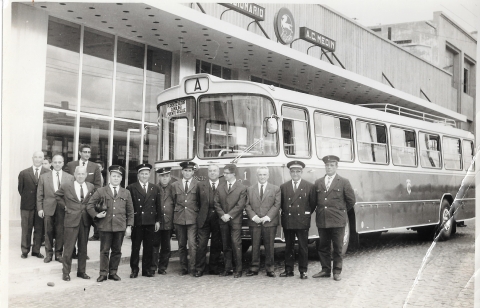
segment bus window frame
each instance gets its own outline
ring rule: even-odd
[[[419,164],[419,148],[418,144],[417,131],[413,128],[408,128],[400,126],[394,125],[390,125],[389,129],[390,135],[390,140],[392,140],[391,134],[392,134],[391,128],[395,128],[413,132],[415,137],[415,165],[410,165],[396,164],[394,163],[393,154],[393,149],[392,151],[393,144],[394,143],[390,142],[390,152],[392,157],[391,161],[393,166],[397,166],[414,168],[418,168]]]
[[[206,92],[199,95],[196,99],[196,112],[195,119],[196,123],[200,123],[199,114],[198,110],[200,101],[204,96],[219,95],[233,95],[256,96],[265,98],[269,100],[272,105],[273,109],[273,114],[278,116],[277,108],[276,107],[278,102],[276,103],[273,97],[262,94],[247,92],[221,92],[212,93]],[[225,159],[230,159],[233,157],[199,157],[198,153],[200,146],[198,143],[200,142],[198,136],[195,141],[194,157],[198,158],[200,160]],[[276,145],[276,155],[251,155],[247,156],[248,158],[259,157],[279,157],[280,153],[280,149],[279,134],[278,129],[275,135],[277,140]],[[197,133],[198,129],[196,126],[195,133]],[[262,138],[265,137],[262,131]],[[242,157],[245,158],[245,156]]]
[[[437,132],[431,132],[423,130],[418,130],[417,137],[418,142],[420,143],[420,133],[423,133],[431,135],[435,135],[439,137],[439,150],[440,156],[439,167],[423,166],[421,162],[421,153],[420,144],[419,147],[419,154],[418,152],[419,157],[420,167],[430,169],[442,170],[444,169],[443,164],[443,146],[442,142],[443,142],[442,137],[443,135]]]
[[[444,138],[448,138],[455,139],[459,141],[460,141],[460,168],[458,169],[445,168],[445,159],[443,159],[442,160],[442,165],[443,169],[453,171],[463,171],[464,169],[464,165],[463,158],[464,160],[463,153],[463,147],[462,138],[449,135],[442,135],[442,145],[444,142]],[[445,152],[444,154],[445,147],[442,146],[441,148],[442,150],[442,154],[443,158],[445,157]]]
[[[352,141],[351,148],[351,154],[352,158],[350,161],[344,160],[340,160],[340,162],[344,162],[353,163],[355,162],[356,155],[355,150],[355,132],[353,128],[353,125],[354,121],[350,116],[342,115],[335,113],[330,112],[321,110],[322,109],[315,109],[313,112],[313,120],[314,130],[313,132],[315,136],[315,153],[317,157],[320,161],[323,157],[319,157],[318,154],[317,149],[317,145],[315,129],[315,113],[326,114],[324,115],[330,116],[347,119],[350,120],[350,124],[351,140]]]
[[[280,106],[281,115],[282,121],[281,130],[282,128],[282,145],[283,153],[286,157],[295,158],[311,159],[312,157],[312,148],[311,135],[310,130],[311,132],[310,121],[310,114],[308,108],[303,106],[296,106],[292,104],[287,102],[281,101]],[[284,130],[283,123],[284,119],[290,120],[293,121],[301,121],[301,122],[305,121],[307,124],[307,129],[308,149],[308,156],[287,155],[285,152],[285,145],[283,132]],[[292,118],[286,117],[283,116],[283,107],[289,107],[295,109],[300,109],[305,111],[307,120],[301,120]]]
[[[384,165],[390,165],[390,160],[391,162],[390,155],[390,143],[388,131],[388,125],[382,122],[367,120],[363,118],[356,118],[355,123],[355,136],[359,136],[356,134],[358,133],[356,123],[359,122],[363,122],[386,127],[385,128],[386,144],[386,155],[387,153],[386,161],[385,163],[375,162],[362,162],[360,159],[360,155],[358,155],[358,142],[363,142],[356,138],[356,146],[358,161],[363,164]],[[369,143],[372,144],[382,144],[380,143]]]
[[[465,154],[463,153],[464,148],[463,147],[465,142],[467,142],[471,144],[472,147],[473,145],[473,152],[472,161],[474,161],[475,157],[475,145],[474,140],[461,138],[462,144],[462,154]],[[471,162],[469,165],[465,164],[465,155],[463,155],[462,161],[463,165],[463,169],[461,170],[467,171],[469,170]],[[475,161],[473,164],[473,170],[471,171],[475,171]]]

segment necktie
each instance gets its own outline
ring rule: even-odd
[[[294,192],[296,192],[297,188],[297,183],[295,180],[294,185]]]
[[[36,168],[35,171],[35,179],[38,180],[38,168]]]
[[[328,192],[331,182],[332,178],[329,176],[327,176],[327,181],[326,188]]]
[[[83,204],[84,199],[83,184],[81,184],[80,187],[80,200]]]
[[[212,183],[212,190],[214,193],[216,188],[215,187],[215,183]]]
[[[144,184],[143,183],[143,188],[145,192],[146,194],[147,192],[146,185]]]
[[[114,198],[118,197],[117,196],[117,192],[116,187],[113,187],[114,191]]]
[[[85,161],[83,161],[83,166],[85,166]]]
[[[186,193],[187,191],[188,193],[188,181],[185,181],[185,189],[184,187]]]
[[[232,184],[230,182],[229,185],[228,191],[230,192]]]
[[[60,180],[59,176],[59,172],[56,172],[57,176],[57,190],[59,188],[61,183]]]
[[[263,183],[260,188],[260,198],[262,201],[263,197],[263,185],[264,187]]]

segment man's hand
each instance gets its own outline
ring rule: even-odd
[[[269,217],[267,216],[265,216],[262,218],[261,219],[262,224],[264,224],[266,222],[270,222],[271,221]]]
[[[258,224],[262,223],[262,219],[260,218],[256,215],[251,219],[254,221],[254,222]]]
[[[44,211],[43,210],[39,210],[38,212],[38,216],[41,218],[44,218]]]
[[[131,235],[132,229],[131,231],[131,226],[127,226],[125,236],[130,237]]]
[[[155,225],[155,232],[158,232],[160,228],[160,222],[156,222]]]
[[[231,218],[232,217],[228,214],[224,214],[221,218],[224,222],[228,222]]]
[[[104,211],[99,213],[95,216],[98,218],[104,218],[106,215],[106,211]]]

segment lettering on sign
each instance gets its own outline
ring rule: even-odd
[[[300,27],[300,38],[313,44],[332,52],[336,51],[335,50],[336,41],[333,40],[317,32],[306,27]]]
[[[252,18],[258,21],[264,21],[265,12],[265,8],[253,3],[220,3],[221,5],[231,9],[237,12]]]
[[[185,92],[188,94],[198,93],[202,93],[208,91],[209,85],[209,79],[206,77],[199,77],[201,78],[197,78],[187,79],[185,82]]]
[[[186,113],[186,100],[180,100],[170,103],[167,104],[167,109],[166,116],[170,118],[171,117],[177,116],[177,115]]]

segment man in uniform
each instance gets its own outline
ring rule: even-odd
[[[139,270],[139,255],[140,247],[143,241],[142,276],[153,277],[155,273],[151,271],[152,258],[153,254],[153,248],[154,232],[158,231],[160,227],[159,219],[161,211],[161,202],[160,189],[158,186],[148,182],[152,165],[143,163],[136,167],[138,175],[138,182],[129,185],[127,188],[131,195],[134,209],[134,225],[131,238],[132,242],[130,265],[132,272],[129,278],[137,278]]]
[[[173,199],[171,189],[171,184],[177,180],[171,178],[171,167],[164,167],[166,168],[161,168],[156,171],[159,176],[159,184],[161,203],[161,208],[159,220],[160,224],[160,228],[154,235],[152,270],[154,273],[158,269],[158,274],[166,275],[166,270],[168,266],[171,252],[171,237],[173,225],[173,216],[174,210]]]
[[[355,194],[349,181],[336,173],[338,166],[339,158],[333,155],[329,155],[322,158],[325,164],[326,175],[315,182],[316,198],[316,223],[319,235],[319,243],[318,250],[322,267],[321,271],[313,276],[313,278],[326,277],[330,277],[332,272],[331,259],[331,246],[333,243],[333,273],[335,282],[341,280],[342,263],[343,259],[342,252],[343,240],[348,217],[347,212],[353,208],[355,203]]]
[[[236,175],[237,169],[235,164],[227,164],[224,168],[224,175],[226,182],[222,183],[216,190],[214,199],[215,209],[220,219],[220,230],[221,234],[225,265],[225,271],[219,274],[222,276],[234,275],[234,278],[240,278],[242,275],[242,244],[241,237],[242,215],[246,202],[246,186],[236,180]],[[236,266],[235,273],[233,273],[232,254],[235,259]]]
[[[279,221],[279,212],[281,201],[281,192],[278,186],[268,183],[269,175],[269,171],[268,167],[259,167],[257,170],[257,177],[258,183],[247,188],[247,196],[246,211],[249,218],[248,224],[250,229],[250,233],[252,238],[252,260],[250,268],[246,276],[258,275],[260,264],[260,246],[262,237],[265,249],[265,264],[266,272],[268,277],[276,277],[274,270],[274,245],[276,232]]]
[[[30,250],[31,246],[32,228],[34,236],[32,251],[32,256],[36,256],[38,258],[45,258],[40,252],[40,248],[42,243],[43,229],[43,220],[37,213],[37,187],[40,175],[49,172],[50,170],[42,167],[42,163],[44,159],[44,153],[41,151],[36,151],[32,155],[33,166],[23,170],[19,173],[18,180],[18,191],[21,197],[21,242],[21,258],[26,259]]]
[[[219,218],[215,210],[214,201],[215,192],[219,185],[219,167],[216,165],[208,165],[208,180],[204,181],[198,183],[197,189],[199,205],[200,208],[197,219],[198,237],[198,245],[196,261],[196,270],[195,277],[201,277],[205,269],[207,248],[209,239],[211,234],[211,241],[209,263],[209,274],[218,275],[218,262],[220,257],[222,242],[220,233]]]
[[[301,279],[307,279],[308,255],[308,235],[310,226],[312,209],[315,209],[315,191],[311,183],[302,179],[303,170],[306,165],[300,161],[290,161],[287,165],[290,171],[291,179],[280,186],[281,192],[281,210],[282,208],[281,220],[286,243],[285,250],[285,271],[280,274],[280,277],[287,277],[294,276],[294,269],[295,253],[294,249],[296,236],[298,238],[299,252],[299,270]]]
[[[60,188],[61,183],[65,183],[73,181],[74,177],[62,170],[64,163],[64,157],[58,154],[53,156],[52,164],[53,168],[52,172],[43,173],[40,177],[37,193],[37,208],[39,216],[44,219],[45,239],[45,250],[46,254],[44,262],[48,263],[52,261],[53,253],[53,238],[55,234],[55,259],[60,262],[62,257],[64,241],[64,222],[65,210],[61,207],[57,205],[57,201],[54,193]]]
[[[181,270],[181,276],[187,275],[190,271],[191,275],[194,275],[195,269],[197,242],[197,226],[196,221],[198,213],[197,190],[197,180],[193,178],[194,172],[196,168],[196,164],[190,161],[186,161],[179,164],[182,168],[182,180],[172,184],[172,190],[174,209],[174,222],[178,244],[178,250],[180,258]],[[188,243],[188,253],[190,260],[187,259],[187,241]]]

